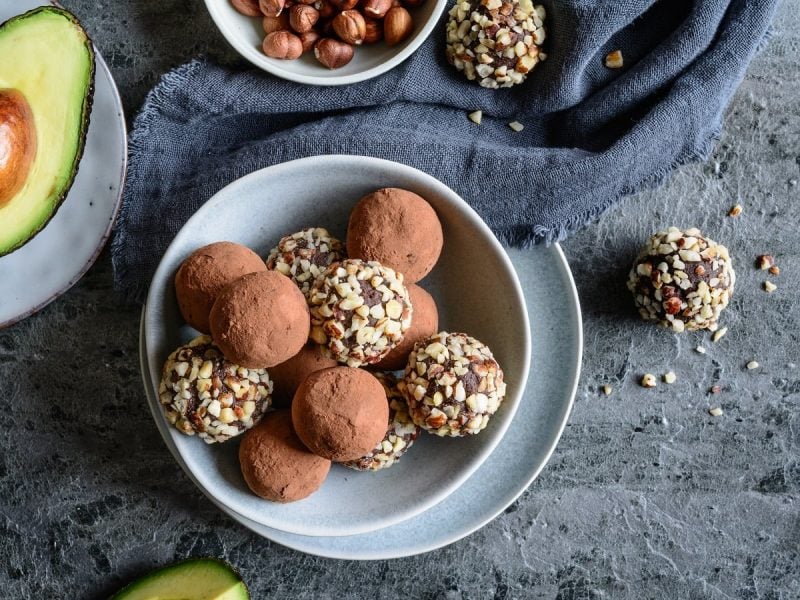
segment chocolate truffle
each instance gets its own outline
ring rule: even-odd
[[[227,285],[219,294],[210,313],[210,321],[212,337],[228,359],[247,368],[265,368],[279,364],[298,353],[307,340],[310,327],[309,311],[304,296],[290,279],[274,271],[263,271],[246,275]]]
[[[324,354],[321,346],[314,343],[309,343],[302,348],[299,353],[283,363],[269,369],[270,375],[274,385],[273,392],[273,404],[278,407],[288,407],[294,394],[306,377],[312,373],[323,369],[337,366],[338,362]]]
[[[376,261],[401,273],[407,283],[415,283],[427,275],[438,261],[443,245],[443,234],[441,224],[433,208],[420,195],[398,188],[384,188],[366,195],[356,205],[350,215],[347,234],[347,250],[350,257],[371,261]]]
[[[441,332],[416,344],[410,356],[403,378],[398,385],[408,403],[410,415],[415,423],[430,432],[440,436],[461,436],[478,433],[486,427],[490,418],[497,410],[505,397],[506,387],[503,378],[503,372],[494,358],[490,349],[479,341],[463,333]]]
[[[187,324],[203,333],[210,333],[209,314],[216,298],[223,287],[245,274],[266,270],[265,265],[257,254],[245,246],[230,242],[216,242],[196,250],[184,260],[177,272],[175,279],[175,288],[180,311]]]
[[[490,88],[509,87],[523,82],[531,70],[547,56],[539,50],[545,38],[543,24],[545,9],[540,5],[534,6],[531,0],[464,0],[458,2],[450,9],[446,32],[447,38],[446,55],[448,62],[464,73],[468,80],[477,80],[482,87]]]
[[[243,368],[226,360],[209,336],[200,336],[170,354],[162,370],[162,378],[159,389],[159,397],[167,418],[178,430],[188,435],[196,434],[207,443],[222,442],[241,433],[257,424],[270,404],[272,384],[266,370]]]
[[[438,330],[438,311],[433,297],[424,289],[414,284],[408,284],[407,287],[413,311],[410,328],[405,333],[401,341],[379,362],[375,364],[376,368],[393,371],[403,369],[406,365],[408,357],[416,342],[435,334]]]
[[[653,321],[676,332],[705,329],[716,330],[721,312],[728,305],[734,289],[735,275],[728,249],[705,237],[695,227],[684,231],[671,226],[668,230],[653,235],[639,254],[630,272],[627,284],[634,297],[636,305],[643,319]]]
[[[356,259],[347,259],[330,267],[316,282],[309,296],[309,303],[311,310],[311,339],[317,343],[325,346],[333,358],[352,367],[378,362],[399,343],[411,324],[412,308],[402,275],[376,262],[367,262]]]
[[[315,280],[328,266],[345,258],[345,250],[343,244],[337,239],[331,236],[325,228],[309,228],[302,231],[292,234],[281,239],[276,248],[271,251],[266,261],[266,265],[268,269],[277,271],[291,278],[297,285],[306,297]]]
[[[295,430],[302,441],[315,454],[337,462],[355,460],[368,454],[383,438],[387,429],[389,408],[385,392],[380,382],[371,374],[360,369],[345,367],[335,367],[315,372],[308,376],[295,394],[292,404],[292,418]]]
[[[344,462],[343,466],[362,471],[374,471],[389,467],[396,463],[400,458],[413,444],[419,434],[420,428],[412,422],[405,399],[397,388],[397,380],[392,373],[374,373],[374,376],[382,383],[389,405],[389,427],[383,439],[373,449],[370,453],[356,460]]]
[[[329,473],[331,462],[308,451],[293,430],[291,414],[290,410],[281,410],[270,414],[257,426],[244,435],[239,448],[239,459],[242,473],[246,483],[255,494],[268,500],[284,503],[300,500],[307,497],[319,489]]]

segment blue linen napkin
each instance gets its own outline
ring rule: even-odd
[[[672,167],[707,156],[720,129],[722,113],[765,36],[778,0],[567,0],[546,2],[547,57],[522,85],[502,90],[486,90],[465,79],[444,58],[444,20],[411,59],[379,78],[345,87],[312,87],[284,81],[252,69],[228,70],[199,58],[165,75],[148,96],[131,133],[128,180],[112,248],[115,284],[128,297],[142,302],[159,259],[178,230],[200,205],[229,182],[260,168],[304,156],[333,153],[372,155],[405,163],[436,176],[467,200],[506,244],[515,245],[557,241],[599,216],[622,196],[659,181]],[[611,70],[604,66],[605,55],[618,48],[624,56],[624,68]],[[480,127],[466,118],[476,108],[485,112]],[[524,130],[516,133],[507,124],[514,119],[524,124]]]

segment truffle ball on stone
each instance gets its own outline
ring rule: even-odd
[[[405,369],[408,357],[416,342],[435,334],[438,330],[438,311],[434,299],[426,290],[415,284],[407,284],[411,304],[413,308],[411,324],[401,340],[384,358],[374,365],[377,368],[391,371]]]
[[[297,391],[292,402],[292,420],[298,436],[311,451],[320,456],[338,462],[353,460],[363,457],[376,447],[386,433],[389,414],[389,407],[383,385],[368,371],[347,367],[335,367],[315,372],[308,376]]]
[[[408,403],[410,415],[417,425],[436,435],[454,437],[478,433],[486,427],[491,416],[497,411],[505,396],[506,388],[502,370],[494,358],[490,349],[479,341],[463,333],[441,332],[416,344],[410,355],[404,375],[398,386]]]
[[[170,354],[162,370],[162,378],[159,388],[159,397],[167,418],[179,431],[188,435],[196,434],[207,443],[222,442],[240,434],[258,423],[270,405],[272,384],[266,371],[262,369],[246,369],[228,361],[214,344],[209,336],[200,336]]]
[[[357,259],[347,259],[331,266],[316,282],[309,296],[309,303],[311,311],[311,340],[324,346],[333,358],[352,367],[377,363],[400,342],[412,322],[412,306],[401,274],[376,262],[367,262]]]
[[[306,297],[316,279],[328,266],[345,258],[345,252],[344,245],[337,239],[331,236],[325,228],[309,228],[282,238],[276,247],[271,251],[266,260],[266,268],[282,273],[294,281]]]
[[[299,439],[293,429],[290,410],[280,410],[266,416],[262,422],[244,435],[239,448],[239,458],[241,470],[246,483],[254,493],[261,497],[275,502],[288,503],[308,497],[320,488],[329,473],[331,462],[310,452]]]
[[[407,283],[415,283],[424,277],[432,270],[440,255],[443,245],[442,226],[434,210],[427,201],[415,193],[397,188],[383,188],[364,196],[356,205],[350,215],[347,234],[347,250],[350,257],[371,261],[376,261],[401,273]]]
[[[263,271],[246,275],[227,285],[219,294],[210,313],[210,321],[212,337],[228,359],[240,365],[250,368],[267,368],[281,363],[298,353],[307,340],[310,328],[309,311],[304,297],[297,286],[288,278],[274,271]]]
[[[273,404],[277,407],[288,407],[291,403],[293,395],[307,376],[316,371],[327,368],[338,366],[338,362],[324,353],[322,347],[314,343],[308,343],[295,355],[286,361],[268,370],[274,385],[273,394]]]
[[[703,236],[699,229],[693,228],[682,231],[675,226],[653,235],[637,257],[629,274],[627,285],[632,294],[642,319],[653,321],[676,332],[705,329],[716,330],[721,313],[728,304],[734,291],[735,275],[727,248]]]
[[[373,449],[370,453],[356,460],[344,462],[344,466],[361,471],[374,471],[390,467],[397,462],[400,458],[411,447],[418,436],[420,429],[411,419],[405,399],[397,388],[397,379],[392,373],[373,373],[383,386],[389,405],[389,427],[384,437]]]
[[[180,312],[188,324],[202,333],[210,333],[209,314],[219,292],[228,284],[246,274],[266,270],[264,263],[257,254],[248,248],[239,244],[224,241],[210,244],[196,250],[183,261],[176,274],[175,287]]]

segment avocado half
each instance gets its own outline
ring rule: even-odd
[[[0,256],[10,253],[34,237],[50,220],[65,198],[74,180],[85,143],[94,88],[95,58],[91,40],[72,14],[60,8],[44,6],[15,17],[0,25],[0,154]]]
[[[110,600],[249,600],[249,593],[239,574],[226,562],[212,558],[193,558],[156,570],[136,580],[115,594]]]

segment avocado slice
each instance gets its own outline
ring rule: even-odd
[[[44,6],[15,17],[0,25],[0,154],[0,257],[25,244],[47,224],[65,198],[74,180],[84,146],[93,94],[95,59],[91,41],[74,16],[61,8]]]
[[[210,558],[196,558],[186,560],[154,571],[136,580],[118,592],[109,600],[249,600],[249,593],[239,574],[228,564],[221,560]]]

